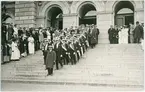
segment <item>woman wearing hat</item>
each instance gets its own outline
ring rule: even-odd
[[[53,66],[56,59],[56,54],[54,50],[53,52],[53,46],[51,45],[49,45],[48,48],[46,59],[45,63],[46,61],[46,68],[48,71],[47,77],[49,75],[51,75],[53,74]]]

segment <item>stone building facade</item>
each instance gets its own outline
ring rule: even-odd
[[[71,26],[79,26],[80,22],[80,19],[84,17],[87,12],[92,11],[96,11],[95,19],[95,22],[99,29],[100,29],[99,42],[100,43],[109,43],[108,38],[108,29],[110,26],[111,25],[123,25],[131,21],[128,20],[132,20],[134,24],[137,20],[138,21],[142,23],[144,22],[144,1],[142,0],[141,1],[137,0],[128,0],[124,1],[118,0],[113,0],[111,1],[107,0],[101,1],[103,0],[99,0],[95,1],[15,1],[13,14],[12,12],[11,15],[15,17],[15,24],[16,24],[21,27],[38,27],[42,26],[45,27],[52,26],[54,22],[58,25],[56,26],[62,26],[62,28],[67,28]],[[124,9],[122,8],[127,8],[131,10],[133,12],[130,14],[126,14],[117,15],[119,10]],[[54,20],[55,20],[57,15],[58,17],[59,21],[53,21]],[[61,15],[62,16],[58,16],[60,13]]]

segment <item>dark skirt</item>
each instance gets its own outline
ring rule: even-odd
[[[4,45],[2,50],[3,58],[3,63],[11,61],[10,60],[10,47],[8,45]]]

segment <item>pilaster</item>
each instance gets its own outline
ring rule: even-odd
[[[110,25],[114,25],[112,23],[113,18],[112,20],[112,12],[98,12],[97,15],[97,25],[100,31],[99,39],[99,43],[109,43],[108,36],[108,30],[110,26]]]

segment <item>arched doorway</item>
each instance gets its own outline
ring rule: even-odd
[[[47,15],[47,27],[51,27],[59,29],[62,29],[63,27],[63,20],[62,13],[63,15],[62,9],[56,6],[52,7],[48,10]]]
[[[83,5],[79,10],[79,25],[84,24],[96,24],[96,10],[95,6],[89,3],[87,3]]]
[[[115,14],[115,18],[114,16],[115,20],[114,18],[115,22],[114,20],[115,25],[120,26],[126,25],[129,26],[129,22],[130,23],[134,24],[134,8],[133,4],[129,1],[121,1],[118,3],[117,4],[115,7],[115,12],[114,10]]]

